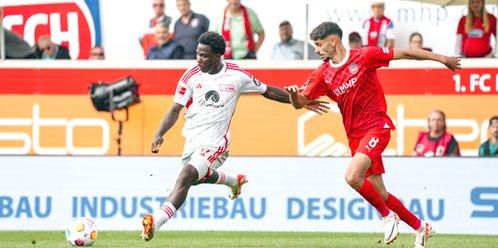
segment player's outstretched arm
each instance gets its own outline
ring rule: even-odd
[[[420,49],[394,49],[394,55],[393,60],[403,59],[426,60],[431,60],[439,62],[443,64],[447,67],[453,71],[457,69],[461,69],[460,58],[458,57],[447,56],[435,53]]]
[[[303,108],[304,107],[309,103],[309,99],[302,93],[300,87],[296,85],[290,85],[292,86],[288,86],[284,87],[288,94],[290,99],[290,101],[294,108],[299,109]]]
[[[266,98],[284,103],[291,103],[291,100],[288,93],[278,88],[273,87],[271,86],[267,86],[267,90],[266,92],[262,94]],[[320,115],[327,113],[329,109],[328,102],[317,99],[314,100],[306,102],[303,107]]]
[[[171,129],[171,127],[175,124],[177,120],[181,110],[184,106],[180,104],[176,103],[174,103],[171,107],[169,111],[164,116],[158,131],[157,132],[153,139],[153,141],[151,147],[151,151],[156,154],[159,150],[159,148],[163,142],[163,137],[166,132]]]
[[[287,93],[284,91],[278,88],[268,85],[267,88],[266,92],[261,95],[265,97],[265,98],[276,101],[284,103],[290,103],[290,100]]]

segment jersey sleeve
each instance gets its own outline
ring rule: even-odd
[[[307,81],[303,84],[302,88],[304,88],[302,92],[309,100],[312,100],[321,97],[319,96],[327,95],[327,85],[326,85],[320,72],[320,68],[318,68],[313,71],[308,77]]]
[[[257,15],[252,9],[248,9],[248,13],[251,26],[251,28],[254,33],[259,33],[264,31],[263,27]]]
[[[239,92],[242,93],[261,93],[259,94],[265,93],[267,89],[267,85],[263,83],[257,79],[252,75],[244,71],[240,72],[241,76],[239,88]]]
[[[395,39],[395,35],[394,26],[393,22],[391,21],[388,26],[386,32],[386,38],[389,39]]]
[[[187,103],[192,96],[192,88],[191,88],[189,83],[188,82],[184,82],[185,74],[186,74],[191,70],[187,70],[181,78],[178,83],[176,88],[174,97],[173,101],[184,106],[186,106]]]
[[[387,67],[394,56],[394,52],[393,48],[381,47],[364,47],[363,50],[364,62],[367,67],[372,68]]]

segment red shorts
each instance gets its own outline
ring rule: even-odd
[[[377,130],[368,131],[363,137],[357,138],[349,138],[349,148],[350,146],[352,157],[358,152],[362,153],[368,156],[371,160],[371,167],[367,170],[365,174],[365,178],[367,178],[373,174],[382,174],[385,172],[381,154],[384,151],[388,144],[390,139],[390,130],[388,129],[381,130],[377,129]]]

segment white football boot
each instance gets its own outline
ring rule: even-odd
[[[384,242],[387,244],[391,244],[397,237],[399,233],[398,226],[399,222],[399,218],[397,214],[392,211],[390,211],[390,213],[386,216],[382,218],[384,223],[383,222],[384,234]]]
[[[416,231],[414,235],[415,237],[415,248],[423,248],[428,247],[427,244],[428,238],[431,237],[434,232],[431,225],[429,223],[423,222],[422,221],[420,230]]]

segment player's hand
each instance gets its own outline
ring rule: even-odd
[[[151,152],[154,153],[158,153],[160,147],[164,140],[163,137],[159,137],[158,136],[154,137],[151,147]]]
[[[304,107],[309,110],[314,112],[320,115],[327,113],[330,108],[328,104],[329,104],[329,102],[320,100],[318,99],[314,99],[316,100],[309,101]]]
[[[461,69],[460,58],[458,57],[446,57],[445,55],[444,65],[447,66],[450,70],[454,71],[458,69]]]
[[[288,94],[293,95],[298,93],[302,91],[302,90],[299,86],[295,85],[291,85],[289,86],[285,86],[284,89]]]

